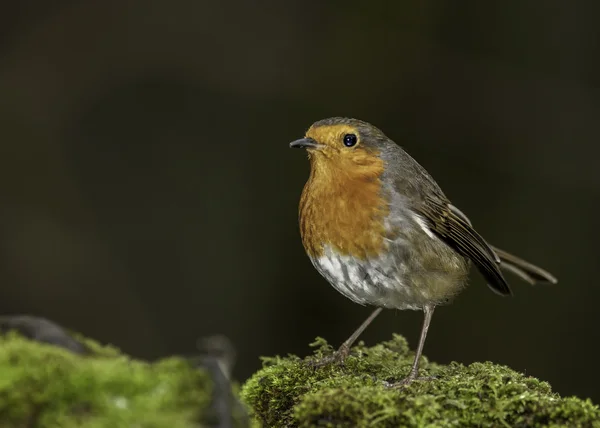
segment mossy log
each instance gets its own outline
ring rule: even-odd
[[[393,389],[388,385],[403,378],[409,371],[413,356],[404,337],[396,336],[391,340],[369,348],[360,343],[342,365],[315,366],[312,362],[334,351],[323,339],[316,340],[314,354],[304,359],[295,356],[264,358],[264,367],[250,378],[242,388],[241,397],[252,409],[253,416],[269,427],[525,427],[600,427],[600,410],[589,401],[574,397],[561,397],[552,391],[549,384],[506,367],[488,362],[465,366],[457,363],[442,365],[428,362],[425,356],[421,362],[421,375],[434,377],[434,380],[419,380],[402,389]]]
[[[403,389],[391,389],[388,385],[402,378],[408,372],[413,355],[401,335],[371,348],[359,343],[343,365],[314,366],[313,362],[331,353],[333,349],[322,339],[316,341],[314,354],[304,359],[295,356],[264,358],[264,367],[250,378],[242,388],[241,397],[251,408],[253,418],[250,422],[239,405],[228,407],[233,416],[224,421],[216,396],[215,378],[208,365],[181,357],[168,358],[152,363],[131,358],[115,349],[75,335],[66,336],[55,326],[35,318],[33,330],[26,330],[19,318],[20,333],[9,331],[0,337],[0,427],[62,427],[110,427],[169,428],[246,426],[285,427],[329,426],[334,427],[390,426],[427,427],[600,427],[600,410],[589,401],[574,397],[559,397],[547,383],[488,362],[464,366],[459,364],[441,365],[422,360],[422,374],[436,379],[417,381]]]

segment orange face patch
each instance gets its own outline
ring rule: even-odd
[[[359,136],[358,131],[352,126],[344,124],[335,125],[312,127],[307,131],[306,136],[307,138],[311,138],[321,144],[328,146],[329,148],[340,149],[344,148],[343,143],[343,137],[347,134],[354,134]],[[359,139],[358,146],[360,143],[360,137]]]
[[[385,247],[385,230],[384,221],[389,211],[388,205],[382,194],[381,176],[384,170],[383,160],[377,154],[359,147],[345,148],[342,142],[343,135],[358,132],[348,125],[332,125],[308,130],[307,136],[326,146],[321,149],[315,149],[310,151],[311,173],[303,191],[300,203],[300,227],[304,246],[310,257],[320,257],[327,245],[342,255],[350,255],[362,259],[379,254]]]

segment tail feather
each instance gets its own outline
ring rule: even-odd
[[[557,283],[557,279],[548,272],[539,267],[532,264],[513,255],[495,247],[492,247],[493,250],[500,259],[501,263],[501,268],[505,269],[515,274],[524,280],[532,284],[539,282],[553,283],[553,284]]]

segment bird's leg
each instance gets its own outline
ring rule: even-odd
[[[376,308],[371,314],[355,331],[339,348],[336,352],[342,360],[347,357],[353,344],[355,343],[358,338],[371,323],[379,314],[382,310],[382,308]]]
[[[418,345],[413,363],[410,371],[407,377],[400,381],[390,385],[389,386],[393,388],[397,388],[405,386],[418,379],[425,380],[429,380],[433,378],[418,378],[419,366],[419,362],[424,346],[429,326],[435,306],[431,305],[427,305],[423,307],[424,315],[424,319]]]
[[[379,314],[382,310],[382,308],[376,308],[371,314],[354,332],[333,354],[314,362],[313,365],[318,367],[333,363],[343,364],[345,358],[349,355],[351,347],[363,332]]]

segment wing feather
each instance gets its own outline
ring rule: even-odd
[[[439,198],[428,197],[422,203],[419,210],[424,217],[428,220],[431,231],[460,254],[468,258],[472,261],[494,291],[502,295],[508,295],[513,294],[500,269],[500,258],[481,236],[476,232],[465,215],[446,200]]]

